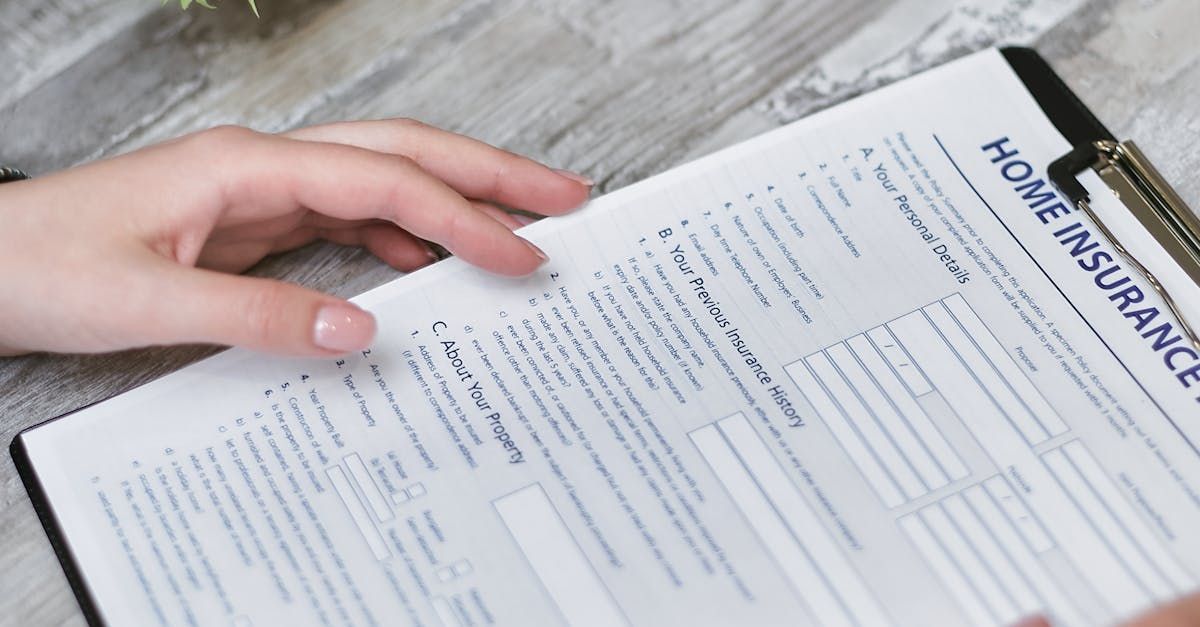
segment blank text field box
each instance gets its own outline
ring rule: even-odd
[[[1105,535],[1105,531],[1112,532],[1113,522],[1093,517],[1100,514],[1101,506],[1094,502],[1094,497],[1081,501],[1078,495],[1088,495],[1089,491],[1082,477],[1076,472],[1060,449],[1054,449],[1043,455],[1041,460],[1065,493],[1056,517],[1067,518],[1075,529],[1075,533],[1059,535],[1059,543],[1071,554],[1080,570],[1087,574],[1102,599],[1109,604],[1118,617],[1129,617],[1150,606],[1154,598]]]
[[[810,609],[818,624],[850,627],[856,625],[843,602],[824,581],[811,558],[785,523],[715,424],[711,424],[689,433],[691,439],[757,535],[768,553],[773,557],[794,590]]]
[[[949,516],[957,530],[962,534],[980,558],[990,574],[1007,594],[1013,603],[1013,613],[1000,615],[1003,624],[1011,624],[1023,617],[1034,615],[1041,609],[1042,603],[993,535],[978,517],[961,495],[956,494],[948,497],[942,501],[943,509]]]
[[[436,596],[431,599],[431,603],[439,620],[444,627],[458,627],[462,624],[458,619],[449,601],[443,596]]]
[[[934,535],[920,517],[916,514],[910,514],[900,518],[897,522],[900,527],[909,537],[915,547],[945,586],[950,595],[964,611],[972,625],[995,625],[997,621],[992,616],[962,571],[941,547]]]
[[[916,398],[933,391],[933,387],[921,369],[914,361],[912,357],[902,345],[884,325],[867,331],[867,336],[898,377],[902,380],[909,391]]]
[[[846,343],[886,396],[919,438],[942,471],[951,481],[963,478],[969,475],[968,469],[924,410],[904,385],[898,375],[878,351],[878,347],[863,334],[848,339]]]
[[[1042,523],[1028,508],[1024,502],[1013,490],[1006,479],[999,474],[986,480],[983,484],[984,489],[994,500],[997,506],[1008,518],[1012,524],[1024,538],[1035,553],[1042,553],[1055,547],[1055,543],[1046,531]]]
[[[976,590],[995,621],[999,624],[1007,624],[1013,621],[1013,616],[1019,616],[1019,611],[1008,594],[991,574],[987,566],[971,545],[967,538],[962,535],[942,506],[934,505],[920,510],[919,515],[933,534],[939,544],[960,568],[974,590]]]
[[[901,413],[866,367],[847,342],[829,347],[826,352],[861,399],[918,475],[927,490],[936,489],[949,483],[950,479],[908,420]]]
[[[946,308],[938,302],[923,309],[929,320],[939,333],[990,398],[1002,411],[1013,425],[1031,445],[1047,440],[1051,436],[1003,378],[993,367],[989,359],[963,330]]]
[[[983,486],[975,485],[963,491],[963,497],[973,512],[990,532],[1020,573],[1025,577],[1034,592],[1041,601],[1043,610],[1055,619],[1053,623],[1071,626],[1087,624],[1076,608],[1053,579],[1018,532],[1008,516],[999,507],[996,502]]]
[[[992,400],[925,316],[919,310],[886,323],[888,327],[909,351],[946,402],[996,464],[1002,466],[1019,460],[1032,458],[1029,444]]]
[[[832,397],[850,423],[866,445],[875,455],[887,473],[896,481],[908,501],[928,492],[928,488],[924,485],[890,436],[871,414],[854,389],[845,379],[835,363],[825,351],[808,356],[805,360],[817,378]]]
[[[889,622],[881,608],[850,563],[833,541],[797,488],[743,414],[739,412],[718,422],[718,426],[736,455],[755,479],[756,483],[811,558],[817,570],[823,574],[823,580],[840,599],[859,625],[881,625]]]
[[[813,375],[803,361],[793,363],[785,367],[785,371],[801,391],[853,463],[864,477],[880,499],[889,509],[903,504],[906,500],[892,479],[884,470],[878,460],[867,447],[829,395]]]
[[[1196,582],[1165,549],[1150,527],[1140,518],[1130,502],[1125,498],[1095,458],[1078,439],[1064,445],[1061,449],[1098,497],[1145,554],[1148,562],[1156,567],[1177,593],[1189,591],[1195,587]]]
[[[377,560],[387,559],[392,554],[374,524],[370,515],[356,494],[341,466],[332,466],[325,471],[335,491],[341,499],[349,512],[353,521],[366,541]]]
[[[1080,441],[1075,440],[1058,449],[1045,453],[1043,459],[1075,503],[1131,573],[1157,601],[1166,601],[1194,586],[1192,580],[1163,548],[1151,530],[1140,520],[1130,504],[1124,499],[1103,470]]]
[[[573,626],[598,626],[627,625],[628,621],[605,585],[590,563],[540,485],[535,483],[493,501],[494,507],[567,623]]]
[[[392,513],[386,499],[373,480],[369,471],[360,457],[356,452],[344,457],[343,461],[350,472],[351,477],[358,486],[375,515],[376,519],[381,522],[392,520]]]
[[[1004,348],[992,332],[983,322],[960,294],[956,294],[943,300],[943,303],[1004,379],[1033,414],[1042,427],[1052,436],[1064,433],[1068,430],[1067,426]]]

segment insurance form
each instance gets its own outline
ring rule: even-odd
[[[234,350],[25,434],[23,444],[83,601],[110,624],[273,625],[1002,625],[1039,612],[1062,626],[1109,623],[1197,588],[1200,569],[1199,356],[1178,336],[1160,304],[1043,178],[1046,164],[1069,149],[999,53],[987,50],[595,200],[572,217],[543,221],[522,231],[553,259],[530,279],[503,280],[449,259],[358,297],[380,319],[380,334],[372,349],[332,360],[282,360]],[[1195,290],[1177,297],[1197,311]],[[1096,197],[1101,212],[1116,199]]]

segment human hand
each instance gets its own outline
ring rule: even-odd
[[[1125,627],[1200,627],[1200,593],[1193,593],[1145,613],[1128,622],[1121,624]],[[1051,627],[1050,623],[1044,618],[1039,616],[1026,619],[1019,622],[1012,627]]]
[[[1200,593],[1193,593],[1146,613],[1127,623],[1125,627],[1200,627]]]
[[[531,273],[546,260],[543,252],[511,231],[524,223],[487,201],[544,215],[563,214],[587,200],[591,182],[465,137],[404,119],[323,125],[274,136],[235,127],[218,128],[43,177],[0,186],[0,355],[32,351],[99,352],[157,344],[206,343],[234,345],[281,354],[323,356],[366,348],[375,333],[374,317],[347,301],[284,282],[236,275],[270,254],[293,249],[317,239],[364,247],[395,268],[409,271],[435,260],[424,240],[436,242],[463,259],[498,274],[516,276]]]

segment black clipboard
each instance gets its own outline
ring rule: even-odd
[[[1190,323],[1188,317],[1149,268],[1132,255],[1091,208],[1091,193],[1077,178],[1078,173],[1092,169],[1164,250],[1194,282],[1200,285],[1200,221],[1132,141],[1118,141],[1033,49],[1008,46],[1000,51],[1050,120],[1073,148],[1048,166],[1048,178],[1071,203],[1091,220],[1109,243],[1153,288],[1165,302],[1194,348],[1200,351],[1200,337]]]
[[[1004,47],[1000,52],[1052,124],[1075,149],[1049,165],[1048,176],[1065,197],[1091,217],[1119,251],[1125,250],[1088,208],[1089,192],[1075,177],[1084,169],[1093,168],[1120,196],[1130,210],[1188,275],[1200,285],[1200,222],[1131,142],[1119,142],[1034,49],[1021,47]],[[66,419],[91,405],[22,430],[9,445],[13,461],[88,625],[105,625],[91,591],[84,582],[80,566],[65,542],[65,535],[28,453],[24,440],[25,433],[50,422]],[[1171,299],[1151,273],[1135,260],[1129,258],[1164,297],[1194,345],[1200,348],[1200,341]]]

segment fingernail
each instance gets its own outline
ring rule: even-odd
[[[537,218],[532,217],[524,214],[515,213],[511,214],[515,220],[524,226],[531,224],[537,221]]]
[[[541,260],[541,264],[545,264],[549,259],[548,255],[542,250],[531,242],[527,240],[523,240],[533,253]]]
[[[313,338],[316,345],[327,350],[339,352],[349,352],[366,348],[374,337],[376,330],[376,324],[373,314],[349,304],[329,304],[319,310],[316,319]]]
[[[594,186],[594,181],[590,178],[580,174],[567,170],[554,168],[553,171],[561,176],[588,187]]]

